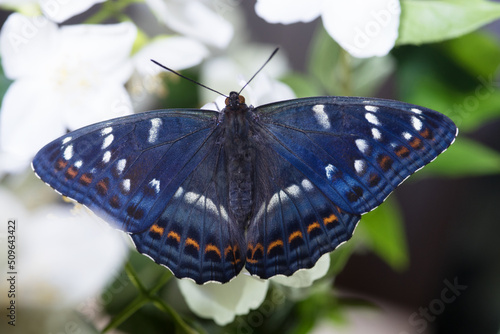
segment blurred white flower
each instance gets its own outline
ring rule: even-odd
[[[264,280],[250,276],[248,272],[244,269],[238,276],[231,281],[225,284],[213,283],[207,283],[203,285],[198,285],[190,280],[186,279],[177,280],[179,287],[189,308],[200,317],[213,319],[218,325],[223,326],[232,322],[236,316],[249,313],[252,309],[256,309],[263,303],[269,287],[270,282],[285,285],[294,288],[302,288],[311,286],[314,281],[324,276],[328,271],[330,260],[329,254],[324,254],[317,262],[314,267],[297,271],[290,277],[278,276],[273,277],[268,280]]]
[[[156,75],[165,71],[157,65],[151,62],[152,59],[164,65],[177,71],[185,69],[199,64],[202,60],[208,56],[209,52],[205,45],[193,39],[180,36],[173,36],[169,37],[164,37],[155,39],[137,52],[133,57],[134,65],[140,75]]]
[[[70,214],[67,206],[53,205],[31,212],[27,211],[17,198],[0,187],[0,210],[3,223],[1,235],[6,235],[8,218],[16,218],[16,237],[15,242],[16,260],[14,270],[8,269],[5,255],[0,258],[0,268],[3,272],[14,271],[18,273],[16,280],[17,292],[15,299],[18,314],[43,314],[47,317],[51,314],[63,314],[67,311],[76,308],[89,299],[100,295],[103,290],[114,278],[122,266],[128,253],[127,243],[122,235],[105,224],[82,207],[76,214]],[[44,328],[48,321],[38,322],[38,330],[26,331],[19,329],[23,332],[51,332],[54,328]],[[3,278],[0,282],[0,290],[8,291],[7,284],[10,283]],[[29,327],[24,321],[18,321],[17,327]],[[9,302],[3,297],[2,302]],[[0,303],[3,310],[5,305]]]
[[[58,28],[55,24],[42,17],[27,17],[16,13],[9,16],[2,29],[0,36],[0,54],[6,76],[14,81],[8,89],[3,100],[0,116],[0,150],[4,156],[9,154],[18,167],[27,165],[38,149],[51,140],[71,130],[103,120],[132,113],[131,102],[124,85],[133,70],[129,56],[136,34],[136,27],[131,23],[124,23],[109,25],[75,25]],[[12,165],[1,164],[0,170],[16,171]]]
[[[320,16],[325,28],[332,38],[336,40],[342,47],[352,55],[359,58],[363,58],[375,56],[384,56],[392,49],[398,36],[399,23],[401,8],[398,0],[353,0],[347,1],[337,0],[258,0],[255,6],[255,10],[258,15],[270,23],[277,23],[288,24],[298,22],[309,22]]]
[[[217,4],[202,0],[146,0],[146,3],[156,15],[160,21],[170,28],[188,37],[194,38],[208,45],[220,48],[225,48],[229,43],[233,35],[233,26],[215,11]]]
[[[103,2],[107,0],[61,0],[57,1],[51,0],[0,0],[0,5],[17,10],[22,13],[33,14],[39,9],[46,17],[55,22],[60,23],[87,10],[95,4]]]
[[[200,81],[204,84],[226,95],[231,91],[239,91],[263,64],[272,53],[272,48],[260,47],[253,45],[248,45],[245,50],[239,51],[231,52],[230,56],[223,56],[209,59],[203,64],[200,76]],[[243,91],[242,94],[246,99],[246,104],[256,106],[278,101],[296,98],[295,94],[289,86],[276,79],[288,72],[287,60],[283,53],[278,52],[274,57]],[[201,87],[200,96],[203,101],[209,101],[214,98],[214,93]],[[224,99],[218,98],[216,102],[218,110],[224,108]]]

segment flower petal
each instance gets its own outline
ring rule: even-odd
[[[19,276],[19,285],[23,287],[25,293],[19,295],[20,303],[27,306],[36,307],[63,308],[69,306],[75,306],[89,298],[98,295],[110,281],[120,268],[127,255],[127,248],[124,238],[116,231],[81,209],[77,216],[70,215],[66,207],[54,205],[37,212],[19,224],[24,224],[23,238],[19,238],[19,248],[23,250],[19,259],[19,272],[26,273]]]
[[[57,26],[42,16],[36,17],[27,17],[17,13],[13,13],[7,19],[2,28],[0,36],[0,51],[3,68],[7,77],[11,79],[15,79],[27,75],[32,76],[37,74],[46,69],[48,64],[52,62],[53,54],[57,50],[58,44],[57,38],[58,34]]]
[[[348,1],[338,0],[323,1],[323,12],[322,14],[323,24],[328,33],[347,51],[352,55],[359,58],[363,58],[375,56],[384,56],[392,49],[398,36],[398,29],[401,10],[400,5],[398,0],[352,0]]]
[[[182,34],[199,40],[204,43],[215,46],[219,48],[225,48],[229,43],[233,35],[233,28],[231,24],[222,17],[216,13],[209,7],[199,1],[189,0],[146,0],[146,2],[164,24]]]
[[[66,26],[62,27],[60,31],[61,35],[61,54],[71,58],[75,63],[82,62],[76,66],[85,66],[90,63],[94,69],[109,76],[114,75],[121,83],[125,83],[131,75],[131,69],[130,64],[124,64],[129,57],[137,32],[135,25],[129,22],[122,22],[124,23],[105,25],[88,25],[84,24],[80,25]],[[124,65],[129,66],[125,69]]]
[[[321,4],[322,0],[258,0],[255,6],[255,10],[258,16],[270,23],[276,23],[289,24],[297,22],[310,22],[319,16],[321,12]]]
[[[296,288],[300,288],[307,287],[311,286],[314,281],[324,276],[328,271],[330,264],[330,254],[325,254],[321,256],[313,267],[309,269],[303,269],[296,272],[292,275],[288,277],[282,276],[276,276],[271,278],[272,281],[283,285]]]
[[[63,22],[72,17],[85,11],[94,5],[105,1],[107,0],[70,0],[62,1],[44,0],[40,0],[40,5],[43,13],[47,17],[53,21],[59,23]]]
[[[268,282],[254,278],[242,272],[234,279],[228,283],[223,284],[213,283],[208,283],[204,285],[198,285],[192,281],[183,279],[178,281],[179,287],[190,309],[200,317],[213,319],[217,324],[223,326],[233,321],[236,315],[241,315],[246,314],[252,309],[258,308],[264,300],[268,289]]]
[[[57,109],[58,102],[45,86],[46,82],[42,81],[27,79],[20,79],[11,84],[4,97],[0,114],[0,142],[2,151],[11,153],[28,163],[38,150],[45,144],[59,136],[64,134],[65,128],[62,121],[58,120]]]
[[[196,40],[190,38],[178,36],[157,39],[144,47],[134,55],[134,66],[141,75],[157,75],[165,70],[150,61],[152,59],[166,66],[175,70],[182,70],[199,64],[204,58],[208,56],[209,51],[204,45]]]

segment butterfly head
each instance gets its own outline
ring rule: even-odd
[[[229,110],[235,111],[241,109],[246,109],[247,107],[245,103],[245,98],[241,95],[239,95],[239,93],[232,91],[226,99],[225,102],[226,108]]]

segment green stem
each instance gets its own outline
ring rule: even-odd
[[[127,15],[123,14],[124,9],[130,5],[136,3],[143,3],[145,0],[121,0],[119,1],[107,1],[102,4],[101,10],[89,18],[84,22],[87,24],[98,24],[103,22],[111,18],[116,18],[120,20],[120,21],[131,20]]]
[[[342,72],[343,73],[341,81],[341,88],[342,90],[341,95],[347,96],[351,96],[352,94],[352,78],[351,63],[352,59],[349,53],[342,48],[341,47],[340,52],[341,52],[340,57]]]

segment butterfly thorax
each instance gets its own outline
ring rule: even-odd
[[[224,116],[223,126],[225,135],[224,148],[227,161],[227,174],[229,198],[229,207],[232,214],[241,226],[245,226],[251,215],[253,203],[253,180],[255,149],[251,139],[251,133],[252,113],[245,103],[244,97],[235,92],[231,92],[229,97],[226,100],[226,108],[223,110]]]

